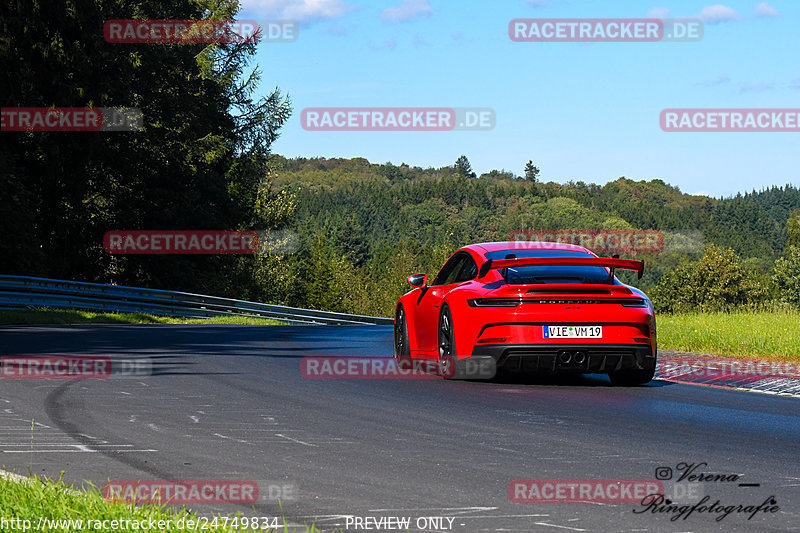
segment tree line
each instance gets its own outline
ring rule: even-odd
[[[143,132],[1,132],[0,163],[0,272],[187,291],[339,311],[390,316],[397,298],[406,290],[405,277],[414,272],[434,273],[454,250],[467,243],[507,239],[513,230],[564,228],[651,229],[670,231],[688,245],[687,251],[646,256],[647,270],[639,286],[651,291],[662,309],[725,308],[785,298],[797,290],[799,190],[794,186],[774,187],[722,199],[688,195],[660,180],[640,181],[621,178],[601,186],[587,181],[545,182],[533,159],[522,165],[522,174],[500,168],[477,176],[465,154],[449,166],[433,168],[341,158],[287,158],[271,153],[271,147],[292,111],[290,99],[277,88],[257,97],[261,74],[252,64],[256,43],[117,44],[104,41],[103,23],[116,18],[233,19],[239,7],[235,0],[128,0],[121,2],[87,1],[78,10],[65,3],[34,0],[9,4],[0,22],[5,38],[0,40],[2,107],[134,107],[142,110]],[[105,231],[139,229],[286,230],[296,235],[294,250],[248,256],[214,255],[109,255],[102,246]],[[708,276],[725,280],[724,287],[703,288]],[[731,266],[724,275],[712,269],[721,265]],[[707,302],[699,294],[717,294]],[[689,294],[681,286],[699,288]]]
[[[276,289],[283,302],[333,310],[390,316],[397,297],[407,290],[404,277],[415,272],[434,274],[449,254],[466,243],[506,240],[513,231],[521,229],[658,229],[677,239],[686,238],[687,244],[659,254],[628,254],[647,262],[644,279],[624,278],[653,293],[660,310],[725,309],[782,299],[794,276],[790,231],[800,208],[800,190],[792,185],[769,188],[725,198],[688,195],[660,180],[642,181],[621,178],[601,186],[580,181],[562,184],[517,176],[512,171],[496,170],[474,177],[467,159],[462,156],[453,166],[425,169],[404,164],[373,164],[364,159],[286,158],[276,155],[272,159],[275,170],[274,188],[292,194],[297,204],[293,226],[303,244],[300,252],[288,260],[296,270],[288,286]],[[705,300],[699,295],[716,282],[732,288],[729,292],[719,290]],[[731,267],[734,272],[701,269],[702,264]],[[681,284],[698,289],[690,294],[672,289]]]

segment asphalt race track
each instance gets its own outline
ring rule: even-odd
[[[66,380],[0,380],[0,465],[7,470],[57,477],[65,470],[65,479],[79,487],[86,479],[99,487],[111,480],[258,480],[260,487],[294,487],[294,499],[281,501],[285,514],[293,523],[315,523],[324,531],[345,527],[347,516],[368,517],[450,517],[452,526],[424,530],[468,532],[493,531],[800,531],[800,399],[657,381],[643,388],[615,388],[602,376],[550,381],[506,377],[489,382],[451,382],[440,380],[314,380],[301,377],[300,358],[311,355],[390,356],[391,326],[90,326],[0,327],[0,355],[73,354],[147,359],[152,375]],[[697,492],[685,497],[693,502],[706,495],[724,505],[758,505],[773,495],[780,510],[752,517],[735,512],[717,522],[720,514],[698,513],[671,522],[672,514],[646,512],[640,503],[511,503],[508,490],[513,479],[599,479],[654,480],[658,468],[671,467],[675,476],[679,463],[707,463],[696,471],[739,475],[735,481],[682,483]],[[223,505],[196,507],[201,514],[242,512],[246,516],[269,516],[280,512],[277,502],[266,496],[254,507]],[[667,480],[664,490],[678,491]]]

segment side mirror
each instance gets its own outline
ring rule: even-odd
[[[427,275],[423,273],[419,273],[411,275],[407,278],[407,281],[410,286],[414,288],[422,288],[427,286]]]

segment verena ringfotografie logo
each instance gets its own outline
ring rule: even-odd
[[[256,231],[234,231],[164,230],[158,231],[110,231],[105,233],[103,242],[105,251],[110,254],[251,254],[256,253],[258,246],[258,235]]]
[[[456,108],[432,107],[428,108],[382,107],[371,108],[361,107],[343,108],[304,108],[301,113],[301,126],[307,131],[432,131],[471,130],[490,130],[495,127],[496,119],[494,110],[489,108]]]
[[[65,131],[70,132],[123,131],[140,131],[144,129],[143,118],[141,110],[137,108],[103,108],[95,107],[91,108],[57,107],[48,108],[34,107],[2,107],[0,111],[0,131],[16,132],[23,131]]]
[[[664,489],[660,480],[635,480],[609,479],[579,480],[547,479],[545,480],[515,480],[510,483],[508,489],[509,499],[515,503],[569,503],[582,502],[605,503],[639,503],[648,496],[663,495]]]
[[[666,132],[800,132],[800,109],[664,109],[660,114],[660,128]]]
[[[748,521],[761,514],[773,514],[781,511],[774,494],[764,499],[752,500],[740,500],[734,503],[726,502],[703,493],[707,491],[714,492],[717,488],[726,484],[741,487],[759,487],[761,483],[739,483],[742,474],[736,473],[707,472],[707,462],[678,462],[674,470],[671,466],[660,466],[655,469],[656,479],[670,483],[675,472],[679,474],[673,485],[673,495],[665,494],[649,494],[640,503],[640,507],[633,510],[633,514],[650,514],[668,517],[671,522],[686,520],[694,513],[715,516],[714,520],[719,523],[732,514],[745,517]]]
[[[47,355],[45,356],[6,356],[0,357],[0,376],[4,379],[106,379],[112,374],[112,360],[106,356],[83,356]]]
[[[571,244],[583,247],[600,253],[658,253],[664,249],[664,235],[658,230],[639,230],[635,229],[625,230],[606,229],[602,230],[594,229],[561,229],[559,230],[515,230],[509,236],[509,240],[517,242],[533,241]]]
[[[301,375],[307,379],[439,379],[443,377],[461,379],[478,379],[485,380],[493,378],[496,373],[496,362],[490,357],[473,357],[463,358],[457,361],[451,360],[442,365],[438,361],[401,359],[370,357],[311,356],[301,359]]]
[[[112,503],[135,504],[253,504],[259,502],[259,485],[254,481],[206,480],[190,480],[174,481],[152,480],[117,480],[107,482],[104,486],[102,491],[105,501]]]
[[[587,18],[565,19],[548,19],[530,18],[528,19],[514,19],[509,22],[508,29],[509,38],[516,42],[650,42],[673,41],[697,41],[703,38],[704,28],[702,21],[695,19],[610,19]]]
[[[105,22],[103,30],[105,40],[110,43],[186,44],[205,43],[214,43],[223,44],[257,42],[291,42],[297,40],[299,28],[297,21],[281,20],[269,21],[241,20],[185,20],[163,19],[129,19],[127,20],[110,20]]]

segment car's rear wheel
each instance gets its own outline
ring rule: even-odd
[[[409,338],[405,312],[401,304],[397,309],[395,318],[394,333],[394,356],[397,361],[406,360],[410,359],[410,353]]]
[[[647,384],[649,382],[653,379],[655,373],[656,363],[656,358],[654,357],[652,361],[652,365],[648,365],[643,369],[628,369],[609,373],[609,377],[612,384],[622,386],[634,386]]]
[[[448,307],[444,304],[440,315],[438,333],[439,372],[442,377],[446,379],[451,379],[455,376],[457,359],[452,316]]]

